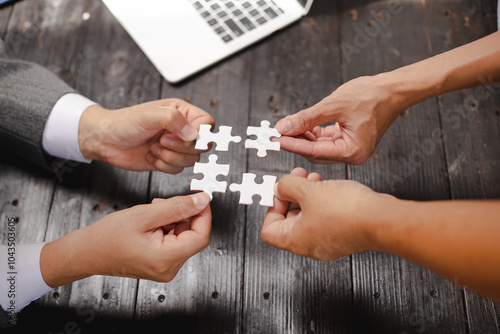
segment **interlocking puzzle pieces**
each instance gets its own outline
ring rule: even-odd
[[[219,133],[212,133],[211,130],[212,126],[208,124],[201,124],[196,141],[195,149],[202,150],[207,150],[209,142],[215,142],[216,146],[215,151],[228,151],[230,142],[238,143],[242,141],[240,136],[231,136],[232,127],[228,126],[219,126]]]
[[[261,199],[259,203],[261,206],[274,207],[274,186],[276,182],[277,177],[267,175],[263,176],[263,183],[259,184],[255,183],[256,174],[250,173],[244,173],[243,176],[242,183],[238,184],[234,183],[230,185],[229,189],[233,192],[240,192],[240,198],[239,203],[249,205],[253,204],[253,195],[260,195]]]
[[[218,181],[217,178],[218,175],[222,175],[227,176],[229,173],[230,165],[226,164],[217,164],[218,156],[214,154],[209,156],[209,163],[195,163],[194,168],[194,173],[201,173],[205,176],[202,180],[194,179],[191,181],[190,190],[198,190],[203,191],[209,194],[210,200],[214,199],[213,198],[213,192],[217,192],[226,193],[227,183],[226,181]]]
[[[266,120],[263,120],[260,127],[256,127],[250,126],[247,129],[247,135],[249,136],[253,135],[257,137],[256,139],[247,139],[245,142],[245,148],[252,148],[257,149],[257,157],[266,157],[268,150],[276,151],[280,151],[280,142],[273,142],[269,139],[272,137],[277,137],[278,139],[282,135],[275,129],[270,127],[270,122]]]

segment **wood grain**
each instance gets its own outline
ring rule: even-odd
[[[214,214],[210,247],[188,260],[172,283],[109,277],[94,277],[60,287],[30,305],[20,314],[20,331],[60,333],[72,324],[83,333],[146,332],[161,329],[175,333],[435,333],[499,333],[500,305],[461,288],[412,263],[386,254],[369,251],[323,264],[270,247],[260,239],[260,229],[266,210],[256,204],[244,206],[238,204],[239,194],[230,192],[216,194],[211,206]],[[245,140],[246,127],[267,118],[271,123],[316,103],[345,82],[356,77],[388,71],[461,45],[495,31],[496,1],[410,0],[398,1],[315,1],[310,14],[295,24],[179,84],[168,85],[100,0],[55,1],[24,1],[0,9],[0,32],[13,56],[37,62],[49,68],[82,93],[107,108],[119,108],[159,98],[179,97],[212,113],[218,125],[228,125]],[[218,152],[219,162],[232,164],[228,184],[239,183],[243,172],[279,177],[300,166],[327,179],[347,178],[357,180],[379,191],[414,200],[499,198],[499,88],[464,90],[428,100],[407,110],[386,133],[373,158],[363,166],[315,165],[287,152],[270,152],[267,159],[256,158],[255,150],[245,150],[242,144],[232,144],[229,152]],[[85,226],[110,213],[156,198],[188,194],[190,179],[199,177],[189,168],[179,175],[128,172],[95,162],[90,166],[74,165],[61,179],[15,158],[0,153],[0,220],[17,217],[19,243],[49,241]],[[357,54],[345,54],[346,43],[353,45],[358,30],[368,27],[375,35]],[[400,14],[386,15],[390,4],[404,8]],[[434,130],[445,134],[445,141],[433,136]],[[4,228],[0,228],[0,239],[5,240]],[[203,153],[201,160],[207,161],[209,153]]]
[[[262,242],[259,234],[266,209],[257,205],[258,196],[247,210],[247,227],[245,247],[245,266],[242,333],[303,333],[350,332],[353,328],[351,267],[349,256],[330,263],[320,263],[276,249]],[[319,1],[314,4],[310,14],[298,23],[278,33],[252,49],[252,86],[250,125],[257,127],[264,118],[273,124],[284,116],[295,113],[318,102],[341,84],[339,65],[337,8],[333,2]],[[326,179],[346,177],[344,165],[316,166],[309,163],[303,158],[284,152],[268,152],[266,159],[256,158],[256,150],[248,150],[248,171],[258,175],[257,182],[261,182],[262,175],[275,175],[279,177],[292,171],[294,167],[302,166],[309,172],[317,172]],[[319,30],[327,33],[318,34]]]
[[[245,208],[238,205],[238,195],[227,190],[225,194],[214,193],[214,199],[211,204],[213,218],[210,244],[207,249],[189,259],[172,282],[165,284],[144,281],[140,282],[136,315],[140,320],[154,323],[170,318],[172,332],[237,333],[240,327],[242,270],[244,261]],[[184,99],[210,113],[217,123],[213,131],[217,132],[220,125],[233,126],[232,134],[244,138],[248,116],[250,71],[248,52],[244,52],[201,73],[178,87],[163,82],[162,98],[176,97]],[[195,178],[202,179],[202,175],[193,173],[193,168],[187,168],[183,173],[176,175],[153,173],[151,185],[151,198],[158,197],[162,198],[188,194],[191,179]],[[230,185],[245,171],[247,162],[243,143],[238,144],[232,143],[228,152],[212,152],[201,154],[201,162],[207,162],[209,154],[217,154],[219,164],[230,164],[230,171],[228,177],[220,177]]]
[[[463,320],[462,290],[439,276],[409,262],[387,254],[367,252],[353,255],[354,296],[357,331],[378,333],[439,331],[443,328],[455,333],[465,333],[467,329]],[[442,142],[433,135],[441,130],[437,103],[436,99],[430,99],[405,111],[388,130],[379,144],[372,159],[363,165],[349,167],[349,178],[359,181],[378,191],[392,194],[396,197],[417,200],[436,200],[449,198],[449,186]],[[369,3],[362,1],[341,1],[342,29],[341,42],[357,48],[358,53],[343,53],[342,73],[345,81],[364,75],[370,75],[388,71],[429,57],[427,44],[424,11],[419,1],[384,1]]]
[[[444,142],[452,199],[500,199],[500,175],[498,171],[500,166],[500,90],[498,86],[482,86],[482,87],[467,89],[443,95],[438,98],[440,114],[445,138]],[[433,51],[437,54],[471,42],[496,31],[496,1],[434,1],[427,1],[429,21],[433,22],[429,33]],[[480,297],[472,291],[464,290],[469,332],[474,333],[500,333],[498,304]],[[488,82],[488,78],[484,78],[483,82]]]

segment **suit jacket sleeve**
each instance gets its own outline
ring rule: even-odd
[[[0,39],[0,146],[32,162],[55,172],[61,166],[61,162],[43,152],[42,139],[45,123],[55,103],[65,94],[75,91],[51,72],[43,67],[33,63],[8,58],[2,41]]]
[[[7,329],[5,328],[10,327],[9,320],[8,316],[7,315],[1,306],[0,307],[0,330],[3,329]]]

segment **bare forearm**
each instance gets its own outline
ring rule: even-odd
[[[490,201],[461,201],[431,202],[423,203],[407,201],[398,201],[397,205],[390,203],[392,210],[382,210],[379,221],[373,225],[373,249],[386,252],[411,260],[433,270],[453,281],[471,288],[487,296],[500,299],[500,202]]]
[[[387,85],[394,94],[400,96],[405,107],[409,107],[426,99],[432,97],[452,91],[481,85],[485,86],[500,82],[500,32],[496,32],[481,39],[411,65],[406,66],[390,72],[381,74],[379,78],[381,83]]]

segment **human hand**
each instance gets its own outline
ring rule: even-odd
[[[403,96],[394,92],[388,73],[370,77],[360,77],[350,81],[340,87],[329,96],[313,106],[281,120],[276,124],[276,128],[283,136],[276,140],[280,142],[282,149],[299,154],[314,163],[336,163],[340,162],[358,165],[363,163],[371,157],[386,130],[395,120],[399,114],[411,105]],[[337,122],[333,125],[323,127],[319,126],[328,122]]]
[[[155,170],[176,175],[186,167],[194,165],[200,159],[200,151],[194,149],[198,129],[201,124],[214,124],[214,119],[206,112],[184,101],[177,99],[166,99],[142,104],[118,110],[106,110],[97,106],[92,106],[86,109],[81,118],[79,129],[79,142],[82,153],[86,158],[104,161],[120,168],[137,171]]]
[[[152,204],[140,205],[108,215],[95,223],[69,234],[44,246],[40,258],[40,265],[45,282],[50,286],[55,287],[93,275],[103,275],[139,278],[162,282],[167,282],[173,279],[187,259],[207,247],[211,228],[211,213],[208,194],[198,193],[188,196],[176,197],[163,200],[155,199]]]
[[[357,182],[348,180],[340,180],[322,181],[319,175],[315,173],[308,175],[304,169],[296,168],[291,174],[283,177],[277,184],[275,189],[276,195],[275,206],[269,209],[265,217],[261,231],[261,237],[263,241],[275,247],[318,260],[329,260],[370,249],[371,243],[369,229],[372,216],[383,201],[395,201],[395,197],[385,194],[380,194]]]

